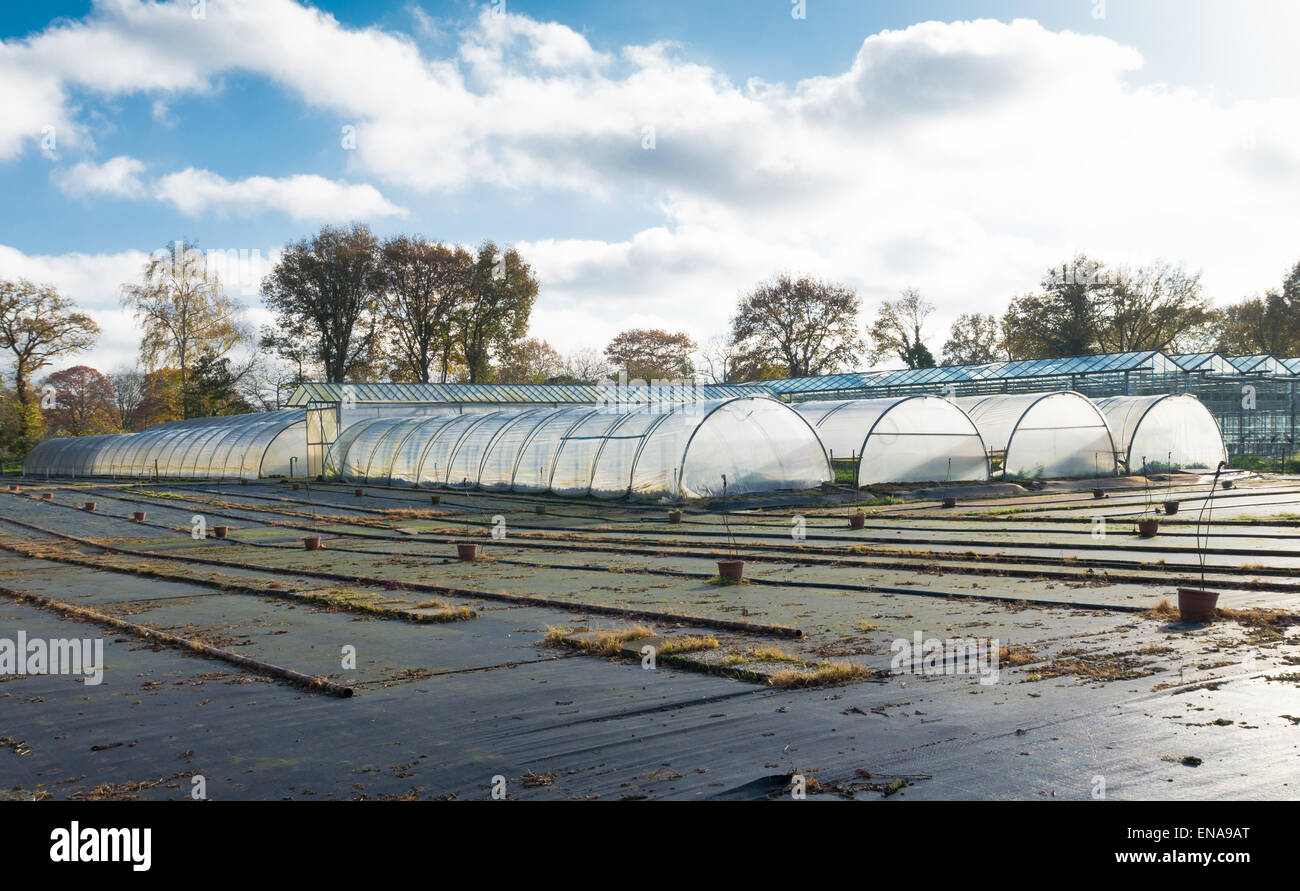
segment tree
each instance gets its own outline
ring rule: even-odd
[[[908,288],[901,292],[899,299],[882,301],[870,333],[872,344],[871,360],[876,363],[894,355],[904,361],[908,368],[935,367],[934,357],[924,342],[924,325],[934,311],[933,305],[926,301],[916,289]]]
[[[540,287],[530,268],[513,248],[502,252],[492,241],[486,241],[479,247],[475,260],[469,297],[453,314],[452,336],[471,383],[486,381],[490,377],[492,360],[507,353],[513,344],[526,333],[531,311]]]
[[[141,283],[123,285],[123,305],[132,310],[142,329],[141,358],[146,369],[152,371],[164,366],[175,367],[179,373],[181,390],[185,390],[190,368],[198,355],[223,356],[238,345],[250,340],[250,334],[242,320],[243,305],[226,295],[218,274],[209,265],[205,254],[192,242],[175,241],[164,250],[154,253],[144,267]]]
[[[505,353],[496,374],[496,382],[514,384],[541,384],[555,381],[563,375],[564,364],[561,355],[545,341],[533,337],[515,344]]]
[[[609,363],[601,351],[594,347],[581,347],[570,352],[565,358],[560,376],[562,383],[595,384],[610,377]]]
[[[1300,355],[1300,263],[1297,263],[1285,278],[1281,290],[1271,289],[1262,296],[1249,297],[1221,311],[1217,350],[1230,355],[1248,355],[1265,353],[1289,357]]]
[[[604,354],[612,365],[626,374],[627,380],[676,380],[689,377],[692,373],[691,354],[696,348],[694,341],[684,332],[671,333],[660,329],[629,329],[617,334],[604,350]]]
[[[42,388],[52,388],[54,399],[53,406],[44,411],[47,432],[55,436],[71,436],[94,435],[117,432],[123,429],[118,425],[113,387],[109,379],[95,369],[83,364],[49,374],[42,382]]]
[[[1070,262],[1048,271],[1041,282],[1042,292],[1013,298],[1002,320],[1007,351],[1014,359],[1025,359],[1080,356],[1097,351],[1100,310],[1105,292],[1111,285],[1104,264],[1080,253]]]
[[[139,370],[128,367],[119,367],[107,376],[113,391],[113,413],[114,423],[118,430],[129,432],[135,430],[134,423],[139,408],[144,397],[144,376]]]
[[[452,363],[452,323],[455,311],[468,300],[476,263],[468,251],[402,235],[387,239],[381,249],[381,262],[384,280],[381,302],[392,347],[391,356],[401,379],[430,382],[436,364],[440,380],[445,381]]]
[[[253,410],[237,388],[242,375],[239,369],[232,369],[229,358],[205,352],[198,357],[182,393],[185,417],[206,417],[247,413]]]
[[[830,372],[856,360],[863,345],[856,326],[860,303],[856,294],[847,287],[803,276],[795,280],[783,272],[756,287],[741,298],[731,322],[731,340],[748,358],[752,367],[784,366],[789,377],[802,377]]]
[[[131,428],[138,430],[163,422],[180,419],[183,411],[179,369],[173,368],[161,368],[145,373],[141,389],[142,397]]]
[[[0,280],[0,347],[13,355],[13,374],[19,415],[18,434],[14,441],[15,450],[26,452],[40,436],[41,416],[30,386],[33,375],[58,358],[86,350],[94,344],[100,329],[88,315],[73,310],[74,303],[49,286],[38,286],[23,278],[16,281]]]
[[[992,363],[1003,357],[1002,331],[998,319],[990,314],[973,313],[958,315],[951,328],[949,338],[943,348],[943,365],[974,365]]]
[[[1099,292],[1097,347],[1105,353],[1155,350],[1185,352],[1188,346],[1201,340],[1215,319],[1210,300],[1203,293],[1199,273],[1191,274],[1162,261],[1131,270],[1118,270],[1110,287]]]
[[[351,375],[365,375],[374,364],[379,348],[379,296],[385,284],[377,240],[366,225],[355,224],[348,228],[325,226],[315,236],[287,247],[273,270],[262,282],[263,301],[276,315],[277,328],[288,337],[289,352],[279,338],[271,337],[279,355],[292,360],[293,343],[320,365],[328,382],[343,382]]]

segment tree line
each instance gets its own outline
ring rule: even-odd
[[[915,288],[879,302],[868,320],[855,289],[841,283],[781,272],[740,294],[726,330],[697,344],[686,332],[638,328],[621,331],[603,347],[579,347],[565,355],[527,332],[541,285],[520,252],[486,240],[473,250],[402,233],[382,240],[360,225],[324,228],[286,248],[260,286],[260,296],[275,321],[254,331],[245,306],[228,293],[215,265],[195,242],[173,242],[151,256],[137,280],[121,285],[122,301],[140,327],[139,361],[107,373],[81,364],[39,377],[45,369],[93,346],[100,332],[94,320],[54,289],[23,280],[0,281],[0,349],[7,354],[10,383],[0,391],[0,454],[22,455],[43,437],[133,431],[167,420],[279,408],[296,385],[306,380],[502,383],[592,383],[616,378],[730,383],[824,374],[898,361],[910,368],[1144,350],[1300,356],[1300,262],[1274,290],[1215,308],[1197,274],[1161,261],[1137,267],[1112,266],[1081,253],[1045,272],[1035,289],[1012,297],[1002,315],[967,313],[956,317],[936,359],[932,304]]]

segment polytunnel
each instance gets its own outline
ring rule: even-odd
[[[1004,477],[1011,478],[1088,477],[1116,474],[1115,444],[1105,418],[1095,404],[1081,394],[1070,390],[1049,393],[1003,394],[955,398],[951,401],[966,412],[981,434],[991,459],[1001,456]]]
[[[1189,394],[1164,394],[1143,396],[1119,396],[1099,399],[1095,402],[1109,423],[1124,469],[1133,473],[1163,470],[1175,470],[1188,467],[1213,468],[1228,458],[1220,429],[1214,417],[1198,398]]]
[[[835,401],[810,401],[793,404],[793,408],[808,420],[833,458],[858,458],[858,487],[875,483],[968,480],[987,480],[989,476],[988,456],[980,432],[964,412],[948,400],[938,396],[916,395],[904,397]]]
[[[785,404],[768,397],[745,396],[722,400],[620,407],[584,405],[370,420],[346,428],[325,457],[326,478],[377,484],[467,487],[605,497],[708,497],[722,494],[724,474],[728,494],[813,488],[833,478],[825,450],[807,421]]]
[[[50,439],[38,444],[23,461],[24,474],[40,476],[217,478],[306,475],[305,411],[296,409],[248,415],[226,416],[166,422],[137,433]]]

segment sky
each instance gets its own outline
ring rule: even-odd
[[[175,239],[191,239],[213,254],[229,291],[247,304],[253,323],[269,322],[257,289],[279,250],[327,225],[363,220],[380,236],[404,232],[471,246],[487,238],[518,248],[540,279],[531,332],[564,352],[603,345],[625,327],[683,329],[700,341],[724,331],[739,295],[777,272],[807,273],[855,287],[868,319],[877,303],[913,286],[937,307],[927,334],[936,354],[956,314],[995,312],[1079,250],[1120,265],[1165,260],[1202,273],[1207,292],[1221,304],[1276,286],[1300,256],[1300,71],[1288,44],[1300,30],[1300,5],[1291,0],[984,0],[775,0],[300,2],[289,0],[104,1],[4,5],[0,36],[0,274],[52,284],[92,313],[104,331],[95,350],[69,360],[109,370],[134,364],[140,331],[120,305],[120,285],[137,278],[149,254]]]

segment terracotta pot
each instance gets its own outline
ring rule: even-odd
[[[1094,499],[1102,499],[1107,497],[1106,491],[1102,489],[1093,489],[1092,495]]]
[[[9,491],[13,493],[17,493],[21,491],[20,486],[12,484],[9,487]]]
[[[537,515],[542,515],[546,514],[547,509],[545,505],[535,505],[535,511]]]
[[[225,539],[227,535],[229,528],[227,525],[214,525],[212,529],[214,537],[218,539]]]
[[[943,499],[942,506],[945,508],[955,508],[957,505],[957,499],[954,497],[946,497]]]
[[[42,500],[49,502],[52,502],[54,499],[54,493],[44,493],[42,496]]]
[[[724,579],[739,580],[743,578],[744,560],[717,561],[719,576]]]
[[[668,510],[668,521],[672,524],[680,524],[682,521],[682,511],[678,510]]]
[[[432,495],[430,498],[431,504],[438,505],[441,503],[441,495]]]
[[[146,518],[146,511],[137,511],[133,513],[132,518],[135,522],[144,522]]]
[[[457,544],[458,559],[463,562],[472,562],[476,560],[478,555],[478,545],[472,543],[468,544]]]
[[[354,490],[354,495],[357,497],[363,497],[365,493],[364,489],[358,488]]]
[[[1144,538],[1152,538],[1158,533],[1160,520],[1157,518],[1152,517],[1140,519],[1137,524],[1139,535]]]
[[[84,502],[83,510],[90,512],[96,511],[97,503],[92,501]]]
[[[301,488],[301,484],[297,483],[293,483],[292,485],[292,489],[295,490],[300,490]]]
[[[240,480],[240,484],[244,486],[250,485],[250,483],[248,479],[242,478]]]
[[[1204,622],[1212,620],[1219,596],[1218,592],[1187,588],[1178,588],[1178,594],[1179,612],[1182,620],[1192,622]]]
[[[1176,500],[1170,500],[1165,502],[1164,503],[1164,510],[1167,515],[1173,515],[1178,513],[1180,506],[1180,502]]]
[[[849,524],[851,529],[864,529],[866,516],[859,513],[849,514]]]
[[[310,550],[314,551],[323,549],[322,537],[318,536],[307,536],[302,538],[305,550]]]

